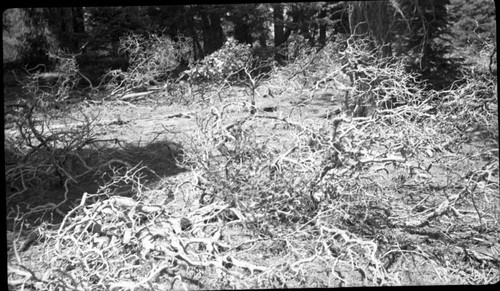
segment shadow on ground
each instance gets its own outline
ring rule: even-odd
[[[85,161],[95,169],[73,182],[67,183],[67,190],[63,181],[54,174],[43,173],[36,179],[26,182],[29,177],[25,178],[25,188],[21,182],[13,183],[5,183],[7,223],[7,229],[12,230],[15,224],[24,218],[34,227],[44,222],[56,224],[61,222],[64,215],[78,204],[83,193],[109,195],[133,196],[138,185],[146,186],[153,185],[163,178],[176,175],[187,170],[178,165],[182,160],[182,146],[167,140],[153,142],[143,146],[137,146],[126,144],[119,147],[115,145],[110,145],[96,149],[86,149],[79,152],[80,157],[85,157]],[[17,162],[22,161],[26,157],[15,156],[5,143],[5,171],[17,166]],[[75,176],[86,171],[79,161],[66,166],[67,170]],[[19,189],[27,189],[19,194]]]

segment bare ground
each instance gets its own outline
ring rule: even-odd
[[[230,103],[234,104],[223,121],[227,125],[249,114],[242,104],[244,97],[235,93],[221,101],[215,100],[213,105],[202,104],[168,106],[152,99],[136,103],[110,102],[79,107],[79,111],[87,114],[99,112],[99,120],[95,129],[100,139],[118,141],[106,143],[114,158],[148,167],[140,181],[141,188],[127,184],[115,187],[110,195],[131,198],[129,202],[161,207],[161,211],[141,212],[124,202],[88,202],[82,213],[72,216],[72,225],[89,225],[89,216],[104,229],[93,232],[87,228],[64,229],[64,216],[82,202],[82,193],[97,193],[104,183],[99,175],[88,177],[69,191],[69,202],[61,207],[62,214],[45,212],[43,217],[28,219],[21,234],[8,229],[8,261],[11,272],[9,278],[13,290],[22,287],[29,290],[65,284],[79,288],[126,288],[136,284],[137,290],[170,288],[208,289],[252,288],[336,287],[380,285],[418,285],[491,284],[499,281],[500,247],[498,175],[498,159],[469,159],[473,154],[459,155],[428,169],[427,176],[415,174],[410,167],[374,164],[349,179],[370,181],[358,192],[337,190],[334,195],[309,212],[305,210],[309,205],[297,205],[309,220],[286,218],[286,212],[294,213],[292,208],[275,209],[275,213],[263,218],[249,210],[266,205],[250,205],[254,200],[241,197],[232,204],[226,199],[217,199],[207,204],[200,199],[204,193],[196,183],[201,172],[191,170],[182,163],[182,149],[188,149],[201,138],[199,129],[204,117]],[[315,128],[332,121],[324,116],[342,102],[327,96],[318,97],[279,95],[274,98],[257,98],[259,108],[274,108],[272,112],[259,111],[260,115],[289,118]],[[268,146],[283,154],[293,143],[293,132],[275,119],[258,119],[250,123],[258,140],[270,139]],[[30,198],[31,206],[61,202],[64,189],[55,186],[43,193],[22,194],[7,203],[8,227],[12,227],[14,209]],[[469,184],[449,185],[451,169],[465,177],[468,170],[488,166],[496,167],[490,180],[481,181],[471,190]],[[433,163],[437,155],[446,160],[446,152],[413,157],[414,168]],[[456,151],[468,153],[487,143],[477,138]],[[35,229],[45,233],[21,251],[20,247]],[[166,232],[148,236],[140,229],[145,226]],[[447,201],[454,201],[453,207],[440,212],[440,207]],[[115,230],[98,215],[103,215],[117,226]],[[191,222],[191,228],[181,226],[182,218]],[[338,179],[339,170],[327,179]],[[259,198],[256,203],[264,203],[266,198]],[[115,211],[103,214],[106,207]],[[6,128],[6,135],[12,134],[12,129]],[[66,275],[57,274],[56,269],[64,271]],[[68,254],[72,251],[77,253],[73,258]],[[94,245],[89,248],[84,248],[85,243]],[[283,192],[273,195],[287,195],[282,187]],[[174,247],[180,243],[184,250]],[[235,193],[223,194],[238,196],[237,189]],[[129,216],[131,220],[123,219],[122,215]]]

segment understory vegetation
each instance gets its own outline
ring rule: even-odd
[[[23,97],[14,102],[5,102],[5,163],[8,265],[8,285],[13,290],[137,290],[332,287],[398,285],[493,284],[500,279],[499,141],[497,84],[496,65],[488,53],[474,56],[476,62],[462,68],[459,79],[445,89],[432,89],[418,74],[409,72],[403,59],[382,54],[366,36],[335,37],[319,49],[298,39],[282,47],[287,63],[281,66],[271,54],[255,53],[248,45],[229,39],[222,48],[179,71],[192,45],[189,38],[152,35],[148,38],[132,33],[121,38],[118,49],[130,59],[127,70],[109,69],[97,84],[80,73],[76,55],[61,50],[49,56],[55,67],[53,75],[29,69],[20,81]]]

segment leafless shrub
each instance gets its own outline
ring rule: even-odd
[[[80,76],[74,54],[68,54],[61,51],[57,53],[49,53],[49,57],[55,61],[55,71],[43,73],[30,71],[28,78],[22,82],[23,88],[29,99],[6,105],[8,110],[12,110],[14,116],[15,129],[8,131],[5,147],[11,159],[6,166],[6,182],[14,186],[19,190],[7,198],[9,200],[16,195],[24,192],[29,188],[40,189],[56,183],[66,187],[68,183],[73,183],[90,172],[93,167],[89,165],[89,149],[95,141],[94,122],[98,116],[89,116],[82,114],[77,117],[73,117],[65,103],[78,82]]]
[[[36,274],[19,253],[29,245],[30,240],[19,241],[14,238],[12,245],[19,258],[8,266],[9,284],[14,287],[35,286],[41,288],[105,289],[186,287],[190,274],[211,274],[205,280],[218,287],[236,288],[273,287],[302,287],[312,267],[330,270],[326,284],[351,285],[355,279],[349,280],[341,273],[356,273],[362,285],[401,285],[400,271],[414,261],[458,272],[474,270],[474,276],[456,279],[464,283],[488,283],[498,279],[497,260],[493,252],[481,253],[474,249],[478,242],[490,247],[497,237],[498,213],[498,111],[495,79],[477,79],[469,77],[459,85],[439,92],[422,89],[412,76],[404,73],[401,64],[392,59],[378,60],[371,58],[370,51],[354,49],[355,43],[340,51],[347,57],[343,64],[327,58],[321,63],[313,51],[297,56],[296,71],[306,67],[312,74],[284,70],[272,75],[269,82],[285,92],[293,84],[308,93],[337,87],[339,94],[348,93],[347,110],[323,119],[307,119],[284,113],[268,114],[258,110],[252,115],[243,116],[233,113],[241,111],[242,103],[229,103],[213,106],[208,114],[197,114],[198,131],[185,139],[181,164],[190,170],[191,180],[173,183],[163,193],[164,201],[153,201],[142,183],[143,166],[123,163],[120,168],[108,163],[103,186],[95,193],[86,193],[60,224],[52,227],[40,227],[33,237],[40,238],[48,272]],[[168,201],[170,195],[179,197],[188,192],[200,199],[177,213]],[[254,261],[247,252],[254,248],[270,254],[272,259]],[[122,184],[131,185],[126,197],[114,196]],[[362,115],[354,106],[369,105],[371,110]],[[9,217],[17,217],[20,226],[23,216],[12,209]],[[440,260],[440,251],[450,256],[449,260]],[[471,242],[470,233],[481,234]],[[448,252],[451,245],[461,251]],[[435,274],[443,280],[436,267]]]
[[[78,84],[80,76],[75,54],[70,54],[60,50],[56,53],[48,52],[49,58],[55,62],[55,70],[51,72],[40,72],[40,66],[26,70],[28,77],[20,82],[26,94],[38,102],[39,106],[46,108],[50,108],[62,106],[65,101],[70,98],[70,93]]]
[[[380,56],[380,49],[371,49],[370,42],[362,38],[355,38],[344,39],[340,38],[334,42],[330,42],[321,49],[305,46],[299,46],[290,64],[282,68],[273,77],[273,83],[278,84],[282,91],[291,94],[299,93],[307,96],[312,99],[318,94],[327,93],[332,96],[332,100],[343,100],[343,110],[359,117],[370,115],[377,109],[389,109],[407,103],[422,102],[422,94],[423,87],[418,84],[415,75],[406,73],[403,61],[390,56],[386,57]]]
[[[221,240],[221,231],[214,232],[206,228],[207,222],[235,209],[226,204],[214,204],[194,210],[183,217],[174,217],[166,213],[164,204],[150,204],[146,195],[129,197],[110,196],[108,191],[113,185],[125,179],[132,182],[138,192],[145,190],[140,178],[141,167],[137,166],[115,171],[114,179],[94,194],[84,193],[79,203],[66,215],[61,223],[49,229],[40,227],[37,233],[38,238],[43,239],[46,252],[42,255],[50,266],[44,276],[32,272],[20,258],[15,264],[9,265],[9,284],[16,287],[34,284],[45,289],[60,287],[86,290],[91,289],[158,288],[167,284],[172,288],[176,281],[183,281],[183,270],[190,269],[202,271],[213,270],[219,275],[224,274],[238,278],[244,278],[243,270],[263,272],[268,269],[241,261],[227,254],[221,256],[220,251],[230,247]],[[15,251],[19,250],[14,240]],[[158,258],[164,258],[160,264]]]
[[[453,120],[454,128],[459,132],[467,134],[481,133],[498,144],[498,100],[496,88],[496,78],[481,77],[465,74],[460,85],[443,92],[441,94],[439,110],[442,114],[446,115],[449,120]]]
[[[387,254],[396,251],[393,246],[366,240],[389,232],[396,227],[409,231],[429,225],[439,228],[442,220],[453,214],[461,219],[459,223],[479,225],[490,230],[498,218],[498,210],[484,201],[498,201],[498,195],[494,194],[498,187],[498,114],[496,105],[495,80],[482,80],[470,79],[462,85],[440,92],[425,90],[415,80],[414,76],[405,73],[401,63],[391,59],[371,59],[369,52],[347,47],[343,53],[349,56],[344,67],[332,66],[330,78],[305,83],[304,90],[316,86],[339,84],[352,74],[357,75],[344,89],[352,98],[347,99],[350,105],[369,105],[372,110],[367,113],[341,114],[319,124],[289,117],[260,114],[237,119],[230,114],[232,107],[241,105],[227,104],[219,108],[212,107],[210,116],[198,117],[200,130],[186,149],[186,164],[198,175],[197,184],[201,192],[200,203],[208,205],[222,201],[240,210],[240,214],[226,218],[230,221],[238,217],[247,228],[270,240],[301,241],[299,233],[307,237],[308,245],[287,246],[298,253],[313,253],[310,257],[303,256],[297,262],[297,269],[320,256],[331,263],[339,258],[353,259],[353,254],[345,250],[348,244],[355,244],[357,257],[366,257],[371,267],[372,280],[394,285],[395,279],[386,272],[389,265]],[[292,80],[301,75],[281,69],[273,78],[282,78],[288,73]],[[412,197],[415,190],[420,198],[400,201],[397,192]],[[275,268],[272,276],[286,276],[287,268]],[[476,214],[472,220],[463,215],[471,210]],[[428,257],[426,251],[418,251],[418,255]],[[425,212],[415,211],[424,206]]]
[[[103,140],[98,138],[99,132],[97,128],[100,113],[86,114],[81,111],[67,108],[63,111],[50,109],[43,105],[43,100],[36,99],[15,104],[16,110],[15,127],[6,131],[5,151],[7,159],[5,166],[5,172],[6,190],[10,189],[6,197],[8,207],[23,205],[27,208],[22,210],[17,209],[16,218],[10,217],[9,222],[14,229],[18,228],[26,217],[44,217],[44,213],[58,213],[63,216],[62,209],[66,208],[70,202],[68,196],[72,189],[101,170],[106,171],[106,166],[124,162],[108,157],[103,150],[106,145],[116,140]],[[58,188],[61,192],[61,198],[59,202],[54,201],[46,203],[42,197],[42,206],[38,201],[40,196],[44,197],[43,193],[54,191]],[[31,196],[37,199],[25,199]]]
[[[97,116],[89,116],[82,114],[80,118],[50,114],[44,111],[40,112],[38,103],[30,104],[23,104],[20,117],[16,121],[17,132],[11,131],[11,137],[5,141],[6,150],[10,153],[11,161],[6,166],[6,182],[20,190],[6,198],[8,200],[30,189],[41,189],[58,184],[66,187],[68,183],[77,183],[81,179],[101,166],[102,162],[95,155],[100,149],[95,145],[98,140],[94,129]]]
[[[103,77],[101,83],[105,83],[106,88],[111,91],[111,95],[128,92],[132,90],[140,90],[152,86],[161,85],[167,88],[170,84],[174,82],[174,72],[181,64],[182,60],[189,61],[190,43],[190,38],[179,37],[180,40],[175,42],[166,36],[152,35],[147,38],[136,34],[128,34],[120,40],[120,46],[119,51],[124,54],[129,58],[129,69],[125,72],[118,70],[111,70]]]

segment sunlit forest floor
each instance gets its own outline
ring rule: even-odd
[[[471,133],[466,142],[426,148],[418,154],[405,156],[400,149],[389,153],[385,147],[397,148],[396,141],[405,140],[415,147],[428,135],[431,139],[440,128],[414,121],[388,124],[378,117],[352,118],[338,114],[342,121],[337,130],[349,141],[341,147],[342,163],[328,172],[318,184],[311,186],[310,172],[318,171],[325,162],[323,149],[332,145],[331,141],[321,139],[317,134],[331,135],[332,119],[328,113],[343,101],[334,96],[307,96],[300,94],[283,94],[256,98],[258,112],[252,117],[244,105],[246,98],[241,90],[233,86],[221,100],[214,98],[212,104],[169,105],[157,97],[134,102],[87,102],[72,106],[74,120],[84,115],[99,115],[93,123],[95,134],[107,150],[92,154],[101,161],[120,160],[107,169],[85,176],[66,191],[62,186],[52,185],[39,194],[28,191],[12,197],[12,189],[7,189],[8,263],[13,268],[9,280],[31,290],[47,286],[70,286],[84,290],[140,286],[147,289],[186,288],[191,289],[327,287],[373,285],[486,284],[497,282],[499,277],[499,242],[498,142],[494,147],[479,133]],[[6,136],[15,136],[15,128],[6,122]],[[52,213],[49,207],[36,208],[51,203],[58,206],[58,212]],[[240,132],[233,132],[228,126],[237,122]],[[222,131],[228,132],[228,141],[221,143]],[[217,150],[217,143],[226,145],[227,150]],[[437,112],[434,119],[446,118]]]
[[[496,77],[465,78],[460,84],[441,91],[424,90],[408,80],[396,66],[367,67],[364,73],[376,71],[383,91],[362,90],[365,81],[350,85],[335,59],[318,58],[315,72],[300,64],[271,73],[256,86],[230,85],[159,86],[122,92],[73,90],[65,102],[46,101],[53,96],[30,86],[41,97],[35,102],[23,100],[16,89],[4,88],[4,114],[8,276],[10,289],[45,290],[63,288],[81,290],[137,290],[332,287],[390,285],[490,284],[498,282],[500,265],[498,119]],[[360,106],[353,101],[366,96],[380,99],[370,107]],[[399,104],[382,106],[381,98],[390,97],[405,99]],[[329,82],[345,86],[320,87]],[[256,95],[253,111],[250,96]]]

